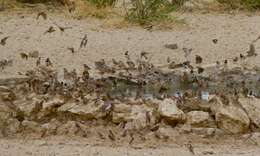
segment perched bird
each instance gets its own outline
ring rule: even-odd
[[[6,45],[6,42],[9,37],[9,36],[2,38],[0,42],[1,45],[4,46]]]
[[[36,66],[39,66],[41,63],[41,57],[39,57],[36,62]]]
[[[21,58],[24,59],[28,60],[28,56],[29,58],[28,54],[21,52],[23,53],[20,53]]]
[[[185,58],[186,58],[191,54],[192,50],[192,48],[188,49],[189,48],[183,48]]]
[[[167,57],[167,63],[170,63],[171,61],[170,57]]]
[[[53,26],[50,26],[46,32],[43,34],[51,33],[55,32],[55,30]]]
[[[217,44],[218,43],[218,39],[214,39],[211,41],[215,44]]]
[[[236,58],[233,58],[233,62],[237,62],[238,61],[238,57],[234,57]]]
[[[192,145],[193,144],[188,143],[190,144],[187,144],[186,146],[190,152],[194,155],[195,155],[194,148]]]
[[[197,55],[196,54],[195,62],[196,60],[196,64],[198,64],[202,63],[203,60],[201,56]]]
[[[113,141],[117,140],[116,139],[115,135],[113,134],[112,130],[109,130],[109,134],[108,135],[109,139],[111,139]]]
[[[36,19],[38,20],[40,16],[45,20],[47,20],[47,14],[44,12],[40,12],[37,14],[37,18]]]
[[[204,68],[200,67],[197,67],[198,71],[198,74],[200,74],[204,72]]]
[[[75,54],[73,53],[75,53],[75,49],[72,47],[68,47],[70,48],[66,48],[71,51],[71,53]]]
[[[148,57],[147,55],[150,53],[143,51],[141,53],[141,58],[145,58],[147,61]]]
[[[178,49],[178,45],[176,43],[174,44],[165,44],[164,47],[170,49],[174,50],[177,49]]]
[[[48,66],[52,66],[52,61],[51,63],[50,58],[47,58],[45,61],[45,65]]]
[[[247,50],[247,55],[248,57],[257,56],[256,51],[255,53],[255,48],[254,44],[250,44],[250,48],[248,52]]]
[[[83,47],[85,48],[88,42],[88,38],[87,33],[83,38],[80,44],[80,48],[84,48]]]

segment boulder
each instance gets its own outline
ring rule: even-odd
[[[244,109],[249,117],[252,123],[258,127],[259,129],[260,127],[260,99],[252,98],[240,98],[239,101],[241,105]]]
[[[79,128],[79,127],[75,121],[68,121],[66,124],[62,125],[59,127],[58,127],[57,131],[57,135],[64,135],[73,136],[77,134],[80,129]]]
[[[57,109],[58,112],[68,112],[73,114],[78,115],[84,118],[85,119],[96,119],[104,117],[108,114],[111,108],[105,102],[101,100],[97,101],[89,101],[91,102],[87,104],[79,103],[80,104],[73,103],[69,103],[65,104]]]
[[[45,130],[40,126],[40,124],[34,121],[25,120],[23,121],[22,121],[21,125],[23,126],[24,130],[35,133],[43,134],[41,133]]]
[[[113,109],[112,118],[112,122],[117,123],[128,122],[128,128],[126,129],[141,129],[149,125],[151,125],[155,123],[156,121],[156,117],[154,114],[153,108],[148,106],[144,104],[140,105],[129,105],[121,103],[119,104],[115,104]]]
[[[161,117],[162,118],[170,122],[170,123],[174,123],[175,125],[175,123],[184,122],[186,120],[186,116],[184,112],[177,107],[177,101],[170,99],[166,99],[164,100],[159,104],[159,108],[158,111]]]
[[[219,97],[215,96],[211,101],[211,110],[214,115],[215,113],[215,119],[218,127],[224,131],[228,133],[236,134],[237,133],[243,133],[247,131],[249,127],[250,123],[250,120],[246,113],[240,106],[237,102],[236,100],[235,100],[231,97],[227,97],[223,96]]]
[[[249,127],[250,121],[246,113],[240,108],[232,106],[227,106],[229,107],[223,107],[219,109],[215,116],[218,127],[226,132],[235,134],[238,133],[243,133],[247,131]]]
[[[20,127],[21,129],[20,125],[20,121],[16,120],[18,119],[12,118],[8,118],[10,119],[7,119],[6,123],[6,127],[5,127],[3,132],[4,134],[4,136],[10,136],[14,135],[20,131],[21,130]]]
[[[51,121],[40,126],[45,130],[45,132],[44,136],[46,136],[55,135],[57,130],[57,129],[61,124],[58,120],[54,119],[51,119]]]
[[[198,111],[192,111],[188,113],[187,114],[187,119],[186,123],[189,124],[194,127],[215,127],[214,121],[210,116],[208,112]]]

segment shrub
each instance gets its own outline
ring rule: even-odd
[[[116,0],[87,0],[90,2],[96,6],[96,7],[101,8],[101,7],[114,6],[114,5],[116,2]]]
[[[131,0],[132,8],[131,8],[127,11],[126,18],[128,21],[132,22],[136,22],[142,25],[155,21],[166,20],[170,20],[170,18],[168,14],[172,11],[174,7],[173,6],[168,0]]]
[[[238,8],[244,8],[256,10],[254,9],[260,9],[260,0],[218,0],[218,2],[225,4],[226,4],[233,9]]]

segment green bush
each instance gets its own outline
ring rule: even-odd
[[[233,9],[238,8],[244,8],[256,10],[254,9],[260,9],[260,0],[218,0],[218,2],[225,4],[226,4]]]
[[[116,0],[87,0],[90,2],[96,6],[96,7],[101,8],[101,7],[114,6],[114,5],[116,2]]]
[[[127,11],[126,18],[128,21],[132,22],[136,22],[142,25],[150,23],[156,21],[166,20],[170,20],[169,13],[170,12],[174,9],[173,5],[167,0],[131,0],[132,8],[131,8]]]

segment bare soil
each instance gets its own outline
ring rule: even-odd
[[[260,35],[260,16],[240,14],[236,15],[222,14],[191,14],[187,13],[179,15],[179,19],[184,19],[187,25],[182,28],[178,28],[171,30],[162,30],[150,31],[137,27],[119,29],[107,28],[103,27],[102,22],[92,19],[77,20],[61,16],[63,15],[49,14],[47,20],[36,20],[36,14],[24,14],[26,13],[13,14],[3,13],[0,17],[0,39],[6,36],[10,36],[5,46],[0,46],[0,59],[14,59],[14,64],[0,72],[1,78],[18,76],[18,72],[24,72],[35,67],[36,59],[30,58],[27,60],[21,58],[20,53],[28,53],[36,50],[40,52],[40,56],[44,59],[48,57],[52,60],[54,67],[60,69],[64,68],[81,70],[84,63],[92,67],[94,66],[94,61],[101,59],[111,60],[113,58],[120,59],[124,59],[124,52],[129,51],[130,55],[135,58],[139,56],[140,52],[145,51],[152,54],[152,61],[156,64],[165,64],[167,56],[176,61],[181,61],[185,59],[182,48],[192,48],[192,54],[187,58],[194,62],[194,56],[198,55],[202,56],[204,60],[204,64],[209,64],[238,56],[241,53],[245,53],[249,48],[250,43]],[[137,156],[141,155],[168,156],[168,155],[185,156],[193,155],[185,145],[191,141],[196,155],[253,156],[260,155],[260,150],[259,145],[254,142],[245,140],[243,136],[229,136],[224,139],[195,137],[183,135],[180,140],[172,138],[166,142],[158,142],[155,138],[142,143],[135,143],[131,145],[109,141],[105,141],[91,138],[82,138],[54,137],[42,139],[23,138],[3,139],[0,140],[0,151],[2,156],[25,155],[41,155],[46,156],[63,155],[94,155],[119,156],[126,155]],[[248,60],[248,66],[253,65],[260,66],[260,57],[259,55]],[[86,33],[88,36],[88,43],[86,48],[79,49],[80,42]],[[164,44],[178,43],[178,49],[174,50],[165,48]],[[54,23],[66,27],[72,27],[72,29],[68,29],[62,34]],[[52,33],[43,34],[50,26],[54,27],[56,31]],[[260,41],[255,43],[256,51],[259,52],[260,48]],[[74,53],[67,49],[72,47],[76,50]],[[214,39],[219,39],[216,44],[211,41]]]

